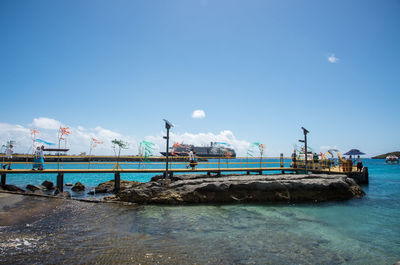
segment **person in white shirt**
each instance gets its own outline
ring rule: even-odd
[[[7,160],[8,170],[12,170],[11,169],[12,156],[14,152],[13,150],[13,146],[11,143],[8,148],[6,150],[6,156]],[[5,169],[6,165],[3,165],[3,169]]]
[[[188,168],[194,159],[193,149],[191,149],[191,151],[189,153],[189,165],[185,166]]]

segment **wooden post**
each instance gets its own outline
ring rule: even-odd
[[[284,164],[283,163],[284,159],[283,161],[283,153],[281,153],[280,156],[280,167],[283,168]],[[281,173],[284,174],[284,170],[282,170]]]
[[[63,190],[63,185],[64,187],[63,180],[63,173],[61,173],[59,172],[57,176],[57,188],[62,194]]]
[[[115,176],[114,183],[115,187],[114,191],[116,191],[116,192],[120,190],[120,174],[119,172],[115,172],[114,178]]]
[[[4,188],[5,188],[6,184],[6,173],[2,173],[1,176],[1,187]]]
[[[247,175],[250,175],[250,171],[247,171]]]

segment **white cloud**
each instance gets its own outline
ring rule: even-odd
[[[100,144],[91,152],[94,154],[99,154],[110,155],[114,154],[111,142],[114,139],[120,139],[129,143],[129,148],[121,152],[122,155],[130,155],[137,154],[137,141],[136,137],[123,135],[119,133],[99,126],[94,128],[85,128],[81,126],[76,127],[78,128],[70,127],[71,134],[65,137],[67,141],[61,141],[61,147],[65,147],[70,149],[69,154],[78,154],[82,152],[89,153],[91,137],[104,142],[104,144]],[[63,123],[52,119],[44,118],[36,118],[33,123],[26,127],[20,125],[0,123],[0,146],[4,144],[9,140],[14,140],[16,143],[14,149],[16,153],[31,153],[32,149],[32,142],[31,133],[29,127],[40,128],[37,137],[39,139],[58,144],[58,137],[57,139],[58,130],[54,131]]]
[[[205,118],[206,114],[205,114],[204,110],[195,110],[194,112],[193,110],[192,117],[192,118],[199,119]]]
[[[21,144],[21,146],[25,146],[23,148],[19,148],[20,152],[27,152],[29,148],[30,148],[32,143],[30,135],[30,130],[20,125],[9,124],[5,123],[0,123],[0,146],[5,145],[7,141],[12,140],[16,142],[16,147]]]
[[[339,60],[339,58],[335,57],[335,54],[331,54],[328,58],[328,61],[331,63],[337,63]]]
[[[92,150],[92,154],[99,155],[99,154],[110,155],[114,154],[111,141],[115,139],[119,139],[123,141],[128,143],[128,149],[121,151],[121,155],[133,155],[137,154],[137,141],[136,137],[123,135],[117,132],[107,129],[98,126],[94,128],[84,128],[78,125],[78,128],[71,128],[71,134],[67,138],[67,147],[70,148],[70,153],[78,154],[82,152],[89,153],[91,139],[94,138],[100,141],[103,141],[103,144],[97,144],[95,148]]]
[[[320,146],[320,148],[321,152],[325,152],[330,149],[337,149],[339,148],[335,145],[336,146],[324,145],[322,146]]]
[[[47,129],[52,130],[59,129],[62,124],[58,121],[54,119],[43,117],[39,117],[41,118],[34,118],[32,125],[33,127],[43,129]]]
[[[124,135],[118,132],[98,126],[93,128],[87,128],[80,126],[74,127],[70,127],[71,134],[66,137],[67,141],[61,141],[61,147],[65,147],[70,149],[69,154],[78,154],[82,152],[89,153],[91,138],[95,138],[105,143],[96,146],[92,153],[96,155],[114,155],[111,142],[115,138],[129,143],[129,148],[121,152],[122,155],[136,155],[138,152],[138,143],[141,141],[135,135]],[[178,133],[170,132],[170,143],[171,147],[174,142],[190,144],[197,146],[209,146],[211,142],[225,142],[231,145],[235,149],[237,156],[245,156],[251,143],[245,140],[237,139],[232,131],[228,130],[224,130],[218,133],[207,132],[194,134],[195,133]],[[30,153],[32,150],[32,140],[30,130],[33,124],[26,126],[18,125],[14,124],[0,123],[0,144],[4,144],[9,140],[16,140],[15,149],[16,153]],[[152,135],[144,137],[145,140],[155,143],[156,147],[153,153],[154,156],[159,156],[161,151],[165,151],[165,139],[163,139],[164,132],[161,132],[157,135]],[[39,129],[40,133],[36,137],[49,142],[58,143],[58,137],[57,139],[58,130],[53,130],[54,126],[47,126],[52,129]],[[267,148],[265,151],[265,156],[270,156],[274,150],[270,149],[267,142]],[[33,121],[43,121],[43,119],[39,118]]]

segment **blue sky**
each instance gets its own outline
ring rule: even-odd
[[[213,139],[219,139],[228,132],[233,145],[245,150],[245,143],[262,142],[267,146],[266,153],[272,155],[291,152],[296,141],[302,137],[301,125],[310,130],[310,144],[317,152],[332,146],[344,152],[351,148],[357,148],[371,155],[400,149],[399,137],[400,121],[398,110],[400,75],[400,1],[256,1],[214,0],[82,1],[14,1],[2,0],[0,4],[0,85],[3,100],[0,106],[0,140],[20,139],[19,150],[25,150],[26,143],[22,139],[29,129],[41,125],[39,118],[52,119],[75,129],[75,136],[86,133],[85,137],[69,142],[76,153],[89,144],[86,140],[88,135],[99,137],[99,131],[106,130],[109,137],[118,136],[134,142],[149,138],[162,144],[163,117],[177,125],[173,130],[176,141],[191,141],[196,144]],[[205,118],[191,118],[194,110],[204,110]],[[43,135],[53,141],[57,131],[53,128]]]

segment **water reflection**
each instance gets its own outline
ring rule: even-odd
[[[126,206],[111,204],[94,204],[75,201],[66,201],[31,198],[24,198],[18,205],[27,204],[34,214],[34,218],[25,218],[23,222],[19,221],[7,226],[3,223],[0,232],[0,262],[14,264],[38,263],[43,264],[86,264],[90,263],[115,264],[141,263],[146,264],[203,264],[207,263],[228,264],[364,264],[369,263],[384,264],[388,255],[394,255],[388,249],[386,253],[373,252],[359,241],[340,233],[328,223],[307,212],[314,206],[268,205],[212,205],[190,206]],[[17,218],[20,213],[14,211],[13,216]]]

